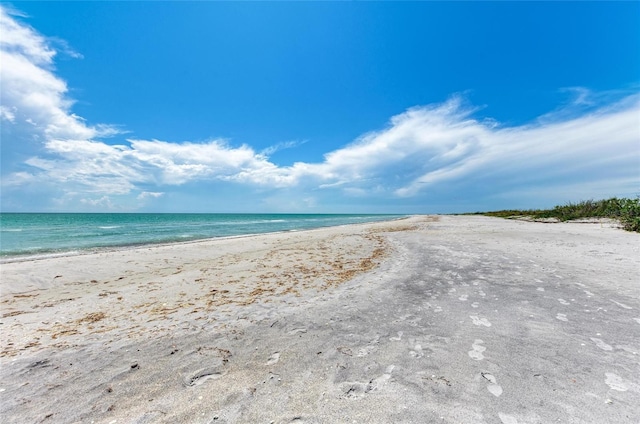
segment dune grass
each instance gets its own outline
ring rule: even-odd
[[[548,210],[505,210],[489,212],[477,212],[473,214],[506,218],[516,218],[529,217],[535,219],[545,219],[554,218],[560,221],[566,221],[585,218],[609,218],[618,220],[626,231],[640,232],[640,197],[635,199],[619,198],[614,197],[606,200],[588,200],[575,203],[569,203],[565,205],[560,205]]]

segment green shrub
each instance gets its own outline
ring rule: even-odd
[[[479,212],[475,214],[506,218],[510,218],[527,216],[536,219],[555,218],[561,221],[565,221],[583,218],[610,218],[618,220],[622,224],[624,229],[629,231],[640,232],[640,197],[633,199],[623,198],[619,199],[614,197],[606,200],[588,200],[576,203],[570,203],[547,210],[507,210],[488,212]]]

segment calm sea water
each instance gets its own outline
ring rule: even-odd
[[[271,214],[79,214],[1,213],[0,218],[0,258],[3,262],[28,257],[48,256],[118,247],[166,243],[210,238],[306,229],[393,219],[402,217],[402,215],[343,215]]]

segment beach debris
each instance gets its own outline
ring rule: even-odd
[[[212,351],[216,354],[221,357],[224,364],[228,363],[229,359],[232,355],[229,350],[213,346],[199,346],[194,352],[202,355],[206,355]],[[175,350],[178,351],[178,349]]]
[[[0,316],[1,318],[5,318],[19,315],[27,313],[31,313],[30,312],[24,311],[13,311],[4,313]]]
[[[35,368],[41,368],[50,367],[51,365],[49,360],[47,359],[43,359],[45,360],[40,360],[30,364],[28,368],[32,369]]]
[[[55,333],[51,335],[51,338],[55,340],[56,339],[61,336],[68,336],[72,335],[79,334],[79,331],[75,329],[62,329],[62,330]]]
[[[347,347],[343,346],[340,346],[336,348],[340,353],[350,356],[354,355],[353,354],[351,349]]]
[[[105,318],[106,318],[106,314],[103,312],[93,312],[95,313],[90,313],[76,321],[78,323],[92,323],[97,322]]]
[[[133,363],[135,364],[132,364],[130,368],[133,370],[138,369],[139,369],[139,364],[137,363]]]
[[[492,374],[483,372],[482,371],[481,376],[484,378],[488,381],[494,384],[496,384],[496,380],[494,376]]]
[[[446,377],[442,376],[430,375],[432,376],[427,376],[423,377],[423,379],[428,380],[434,382],[434,383],[443,384],[447,386],[451,386],[452,385],[450,381]]]
[[[366,392],[367,385],[365,383],[357,382],[345,382],[342,386],[342,393],[341,398],[359,398],[363,396]]]

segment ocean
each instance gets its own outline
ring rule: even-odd
[[[0,262],[71,254],[132,246],[169,243],[213,238],[286,231],[293,231],[332,226],[387,220],[400,218],[405,215],[289,214],[171,214],[105,213],[0,213]]]

